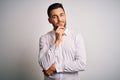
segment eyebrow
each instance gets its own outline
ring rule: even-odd
[[[58,15],[54,14],[50,17],[56,16]],[[61,14],[60,12],[60,16],[62,14],[66,14],[63,12]]]
[[[50,16],[53,17],[58,16],[54,14],[55,15]]]

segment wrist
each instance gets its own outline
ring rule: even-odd
[[[61,41],[62,40],[56,40],[55,42],[55,46],[58,47]]]

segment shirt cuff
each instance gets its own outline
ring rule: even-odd
[[[65,71],[64,70],[64,65],[62,64],[55,64],[56,70],[57,73]]]

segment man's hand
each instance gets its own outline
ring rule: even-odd
[[[62,37],[64,34],[65,28],[63,27],[59,27],[55,30],[56,38],[55,45],[58,46],[59,46],[60,43],[62,39]]]
[[[56,72],[56,69],[54,64],[52,64],[48,70],[43,70],[43,71],[46,76],[49,76]]]

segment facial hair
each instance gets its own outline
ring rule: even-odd
[[[57,26],[53,24],[52,24],[55,31],[57,28],[59,27]],[[64,28],[66,28],[66,23],[65,21]]]

